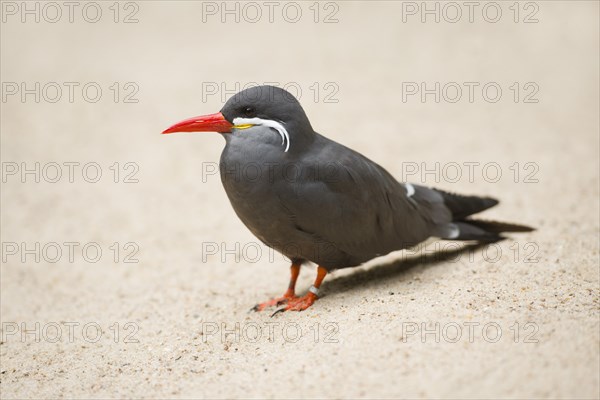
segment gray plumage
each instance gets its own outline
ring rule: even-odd
[[[460,196],[418,185],[408,185],[399,182],[382,167],[359,153],[315,132],[299,103],[285,90],[268,86],[261,86],[245,90],[232,97],[221,111],[227,120],[235,124],[236,118],[269,120],[281,123],[289,135],[289,151],[285,151],[282,134],[272,127],[256,125],[246,129],[233,129],[231,134],[224,134],[226,145],[221,156],[221,178],[230,201],[239,218],[261,241],[295,261],[312,261],[330,270],[354,266],[390,252],[411,247],[433,236],[447,239],[493,241],[501,239],[499,232],[528,229],[517,225],[488,222],[481,225],[468,220],[469,216],[497,204],[495,199],[472,196]]]

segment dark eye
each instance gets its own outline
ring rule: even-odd
[[[244,109],[244,113],[248,115],[252,114],[255,111],[253,107],[245,107]]]

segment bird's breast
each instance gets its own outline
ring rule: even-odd
[[[221,180],[230,201],[237,215],[252,232],[264,242],[268,244],[289,229],[290,219],[281,201],[280,192],[288,194],[294,191],[295,179],[289,179],[294,170],[296,163],[292,161],[289,153],[285,153],[279,138],[271,133],[260,131],[256,134],[246,129],[247,136],[240,135],[228,138],[226,146],[221,156],[220,167]]]

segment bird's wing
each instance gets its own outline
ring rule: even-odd
[[[434,226],[449,219],[449,215],[439,195],[427,188],[414,185],[404,185],[395,180],[385,169],[362,155],[335,142],[328,140],[318,151],[310,152],[302,162],[303,166],[311,166],[312,172],[292,184],[294,191],[281,191],[280,199],[297,228],[312,235],[317,239],[333,244],[342,252],[357,260],[365,260],[396,250],[413,246],[431,236]]]

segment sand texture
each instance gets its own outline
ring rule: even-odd
[[[599,7],[596,1],[548,1],[519,3],[518,23],[510,2],[499,2],[503,17],[495,24],[482,17],[483,2],[475,9],[472,23],[464,5],[460,21],[449,22],[456,11],[441,7],[439,24],[430,16],[422,23],[419,2],[319,2],[317,16],[312,2],[297,2],[303,14],[297,23],[289,2],[279,2],[270,23],[267,6],[260,2],[261,19],[243,3],[227,3],[239,15],[221,16],[221,3],[144,1],[119,4],[119,16],[110,8],[113,2],[99,2],[102,18],[94,24],[81,17],[85,2],[75,8],[72,23],[65,5],[59,22],[50,22],[56,11],[48,8],[38,21],[6,9],[1,29],[1,152],[2,164],[1,225],[2,247],[1,289],[0,398],[600,398],[599,245]],[[262,245],[235,216],[215,170],[225,141],[214,133],[159,135],[162,130],[183,118],[217,112],[232,93],[250,83],[276,82],[298,94],[315,130],[376,160],[398,179],[458,192],[498,197],[502,203],[481,217],[532,225],[537,231],[514,235],[497,245],[443,255],[434,252],[457,250],[450,242],[430,242],[416,251],[394,253],[327,277],[322,287],[323,297],[304,313],[249,313],[253,304],[284,293],[288,279],[288,262]],[[297,289],[304,294],[315,277],[314,266],[303,267]],[[434,92],[421,98],[421,83]],[[463,94],[455,103],[457,86]]]

